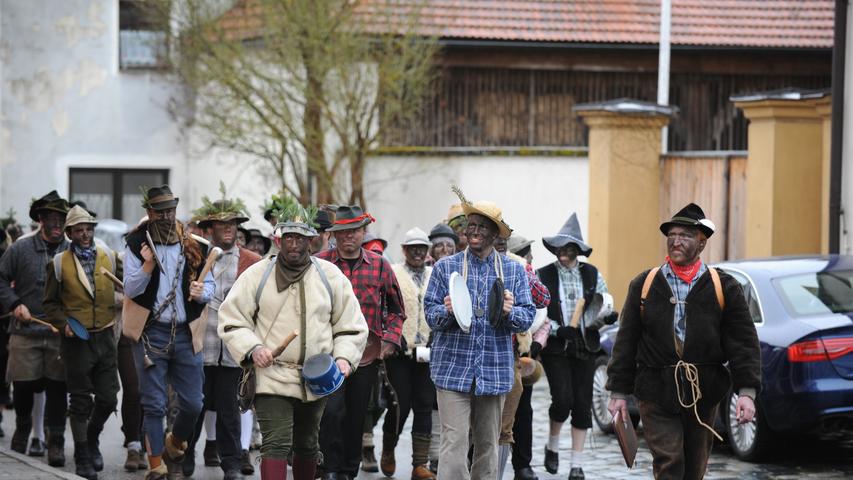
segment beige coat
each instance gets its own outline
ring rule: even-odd
[[[408,348],[410,349],[420,345],[425,345],[430,335],[430,327],[426,321],[423,303],[423,301],[432,271],[432,267],[425,267],[424,280],[422,289],[418,290],[416,285],[413,279],[403,264],[397,264],[392,266],[394,272],[397,278],[401,293],[404,301],[404,305],[406,316],[402,329],[402,334],[406,341]],[[422,342],[416,342],[416,332],[420,332],[422,338]]]
[[[299,335],[276,360],[275,364],[267,368],[256,368],[256,393],[280,395],[310,401],[318,398],[307,391],[301,376],[301,367],[307,358],[320,353],[329,353],[335,358],[343,358],[357,367],[366,343],[368,328],[350,282],[336,266],[324,260],[315,259],[327,278],[333,292],[334,306],[330,301],[329,294],[314,266],[310,266],[302,281],[292,285],[279,294],[273,270],[270,275],[260,297],[257,325],[251,320],[256,309],[255,295],[265,270],[271,260],[265,259],[251,266],[237,279],[219,310],[219,322],[217,331],[235,360],[241,362],[256,346],[263,345],[273,350],[294,330],[299,330]],[[301,316],[300,287],[304,288],[306,308],[304,325]]]

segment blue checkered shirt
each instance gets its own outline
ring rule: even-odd
[[[503,326],[495,330],[488,321],[488,294],[497,276],[494,266],[496,254],[494,250],[484,261],[469,252],[468,259],[467,287],[470,293],[474,310],[482,309],[486,312],[481,316],[474,315],[469,333],[465,333],[459,328],[454,316],[448,313],[444,304],[444,298],[449,295],[449,279],[452,272],[463,272],[463,252],[441,259],[434,267],[427,289],[424,301],[426,318],[433,331],[430,359],[431,377],[436,387],[457,392],[469,393],[475,384],[474,394],[480,396],[505,394],[511,390],[514,378],[513,367],[512,333],[525,331],[531,326],[536,310],[532,302],[527,275],[522,265],[500,254],[504,276],[504,288],[513,294],[515,303]]]
[[[667,261],[661,268],[661,272],[667,281],[671,289],[676,300],[673,321],[676,334],[681,341],[684,342],[686,331],[685,308],[687,295],[695,282],[707,271],[707,267],[704,262],[700,262],[699,269],[694,278],[694,281],[688,284],[675,274]]]

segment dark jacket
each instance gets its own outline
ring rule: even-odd
[[[754,388],[758,391],[761,385],[760,350],[756,331],[740,286],[734,278],[719,270],[726,307],[721,311],[709,272],[697,279],[686,298],[685,315],[687,328],[681,360],[697,365],[702,396],[700,408],[712,406],[719,402],[731,389]],[[639,310],[642,286],[647,275],[647,270],[633,279],[620,317],[620,326],[607,370],[608,378],[606,387],[609,391],[635,395],[639,400],[652,401],[675,413],[679,408],[673,367],[679,360],[675,347],[674,320],[674,306],[670,301],[672,291],[661,271],[656,274],[644,304],[644,314]]]
[[[189,293],[190,284],[199,272],[191,266],[189,261],[185,261],[183,265],[182,282],[181,287],[185,305],[186,321],[190,322],[199,317],[205,305],[192,300]],[[141,306],[153,311],[160,279],[160,267],[155,265],[146,288],[143,293],[131,299],[136,303]],[[146,239],[147,223],[127,235],[126,242],[130,252],[142,262],[141,249]],[[199,243],[202,256],[202,265],[207,254],[207,246]]]
[[[56,250],[50,252],[47,245],[42,238],[40,232],[36,231],[20,238],[14,243],[9,248],[0,259],[0,301],[5,311],[12,312],[20,303],[26,305],[32,315],[43,319],[45,315],[43,308],[43,303],[47,270],[45,266],[52,261],[54,254],[65,251],[70,244],[64,237]],[[32,322],[23,323],[15,320],[11,333],[33,337],[40,337],[53,335],[48,327]]]
[[[577,334],[572,335],[568,340],[551,335],[541,353],[546,354],[566,354],[585,357],[589,354],[600,349],[600,347],[590,350],[587,345],[599,346],[598,337],[598,330],[578,330]],[[554,262],[537,270],[537,275],[543,284],[548,288],[551,300],[548,306],[548,318],[555,320],[562,326],[567,326],[570,319],[564,319],[562,312],[562,297],[559,285],[558,263]],[[580,262],[578,266],[583,284],[583,294],[586,304],[584,311],[588,308],[596,291],[598,278],[598,271],[596,267],[588,263]]]

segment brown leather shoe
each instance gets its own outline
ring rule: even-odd
[[[412,480],[436,480],[436,475],[428,469],[426,465],[420,465],[414,467],[411,477]]]
[[[124,469],[129,472],[134,472],[138,470],[145,470],[146,466],[143,459],[141,451],[136,450],[132,448],[128,448],[126,460],[124,465]]]
[[[394,475],[396,468],[396,463],[395,459],[394,450],[387,450],[383,449],[381,456],[380,463],[380,468],[382,472],[385,476],[390,477]]]

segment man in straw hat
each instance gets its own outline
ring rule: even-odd
[[[209,232],[212,246],[223,250],[211,269],[215,284],[215,289],[207,307],[208,315],[203,348],[204,376],[204,410],[215,414],[215,441],[205,443],[205,463],[218,463],[224,473],[224,479],[239,479],[243,470],[250,474],[254,472],[247,450],[242,452],[240,440],[241,422],[238,400],[238,385],[242,370],[226,349],[217,333],[219,308],[236,280],[247,268],[262,259],[259,255],[236,245],[238,225],[249,220],[243,202],[239,199],[226,199],[222,188],[223,198],[214,202],[205,197],[201,208],[194,212],[200,228]],[[200,415],[196,425],[195,432],[189,442],[182,469],[184,476],[191,476],[195,468],[194,452],[206,415]],[[215,458],[219,462],[209,462]]]
[[[64,336],[62,343],[66,380],[70,397],[70,422],[74,443],[74,456],[77,475],[93,480],[104,467],[103,458],[99,450],[99,436],[107,420],[116,408],[119,386],[117,374],[117,344],[114,326],[116,286],[105,273],[121,276],[120,262],[114,252],[96,245],[94,239],[96,219],[81,206],[75,206],[68,211],[65,223],[65,231],[72,244],[69,249],[56,255],[47,266],[44,307],[47,318]],[[87,330],[88,338],[80,338],[68,324],[74,321]]]
[[[368,329],[350,282],[334,264],[310,256],[309,245],[317,233],[311,222],[315,213],[292,204],[276,215],[282,221],[275,227],[274,238],[280,249],[278,256],[266,259],[250,267],[237,279],[219,312],[218,332],[234,358],[243,363],[254,364],[256,375],[255,409],[262,434],[260,473],[262,480],[286,480],[288,456],[292,449],[292,469],[295,480],[314,480],[319,450],[318,439],[321,418],[329,397],[317,397],[307,388],[300,372],[305,360],[317,354],[330,354],[343,375],[350,377],[364,350]],[[299,334],[277,359],[273,357],[273,351],[294,330]],[[357,432],[360,441],[360,427]]]
[[[358,369],[346,380],[344,387],[330,396],[321,426],[320,443],[324,458],[323,463],[324,479],[354,478],[357,474],[362,456],[363,428],[371,391],[377,380],[379,362],[396,352],[401,343],[402,326],[406,316],[398,283],[390,263],[381,256],[362,247],[367,225],[373,222],[374,218],[357,206],[339,206],[335,216],[335,224],[327,230],[335,237],[336,249],[320,252],[316,257],[329,261],[337,266],[351,282],[369,329],[367,344]]]
[[[733,277],[701,262],[700,255],[716,228],[699,206],[691,203],[661,225],[660,230],[666,237],[668,255],[663,265],[641,273],[632,280],[624,305],[608,371],[607,389],[612,392],[608,410],[628,420],[626,396],[633,393],[638,400],[645,439],[652,453],[654,476],[660,479],[700,479],[704,476],[714,437],[713,424],[719,402],[731,391],[737,393],[736,413],[739,423],[751,422],[755,413],[754,398],[761,384],[760,369],[760,350],[756,331],[741,287]]]
[[[46,411],[48,435],[48,463],[52,466],[63,466],[65,462],[64,450],[65,416],[67,408],[65,374],[60,353],[60,336],[44,324],[44,311],[43,307],[46,266],[56,254],[64,251],[69,247],[63,229],[68,208],[68,202],[59,196],[54,190],[30,204],[29,217],[39,225],[38,230],[23,236],[11,245],[0,260],[0,302],[7,311],[12,313],[13,323],[8,347],[9,353],[6,375],[13,385],[16,428],[9,447],[14,451],[25,454],[32,425],[31,417],[35,392],[46,391]]]
[[[570,480],[583,479],[583,447],[588,429],[592,427],[591,408],[595,356],[600,349],[598,331],[587,327],[582,317],[588,312],[595,294],[607,294],[607,287],[604,279],[596,267],[589,263],[579,261],[578,256],[590,257],[593,249],[584,242],[576,214],[572,214],[556,235],[542,239],[544,246],[557,257],[556,261],[538,270],[538,275],[551,293],[552,302],[548,309],[548,317],[552,326],[549,338],[541,353],[541,359],[549,384],[551,395],[549,440],[545,448],[545,469],[554,475],[558,470],[558,454],[560,433],[563,425],[571,413],[571,429],[572,447],[570,461]],[[614,314],[609,322],[615,321]]]
[[[511,230],[503,220],[501,210],[492,202],[469,203],[458,189],[453,187],[462,202],[462,208],[467,218],[466,235],[469,247],[464,251],[442,259],[434,267],[424,301],[427,320],[433,330],[433,339],[430,362],[432,380],[436,386],[442,429],[438,477],[452,479],[494,479],[498,470],[497,444],[501,423],[501,411],[505,396],[512,388],[514,381],[512,334],[526,330],[531,326],[535,312],[526,273],[521,265],[509,260],[493,248],[497,236],[509,237]],[[449,284],[452,272],[459,274],[469,293],[472,309],[469,328],[465,332],[456,317]],[[466,455],[469,443],[469,429],[473,440],[473,459],[469,473]],[[462,325],[468,325],[467,319],[462,318]]]
[[[397,396],[397,403],[389,405],[383,425],[383,445],[380,466],[385,476],[392,476],[397,468],[394,452],[410,410],[413,412],[412,437],[412,480],[428,480],[437,478],[427,467],[431,437],[432,421],[431,414],[435,396],[435,389],[430,376],[428,358],[425,353],[430,334],[430,328],[425,318],[423,300],[432,269],[424,265],[430,242],[425,232],[416,227],[406,232],[404,240],[401,244],[405,259],[403,263],[395,264],[393,268],[399,283],[407,314],[403,327],[403,348],[385,360],[387,376]]]
[[[138,370],[149,464],[146,480],[165,479],[169,473],[163,461],[164,450],[172,473],[180,473],[180,465],[202,409],[204,372],[201,352],[205,324],[202,312],[214,291],[214,279],[209,272],[199,281],[206,255],[206,247],[192,238],[184,225],[176,220],[176,209],[179,200],[167,185],[147,189],[143,196],[143,206],[147,212],[147,219],[128,234],[124,260],[124,286],[123,333],[133,341],[134,358]],[[172,431],[164,436],[164,423],[168,402],[167,380],[178,398],[178,411],[173,423]]]

